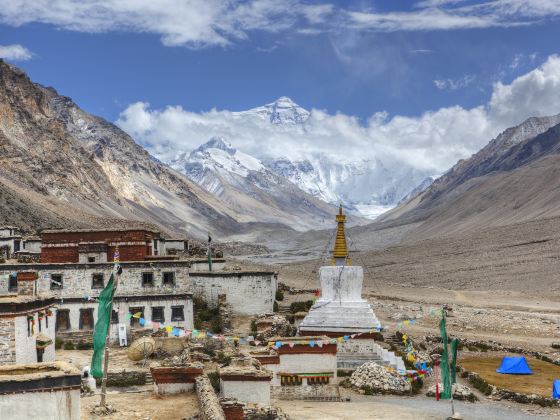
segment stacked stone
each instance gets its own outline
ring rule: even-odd
[[[201,375],[196,378],[196,391],[200,407],[200,420],[225,420],[225,414],[215,393],[210,381],[206,375]]]
[[[350,378],[349,382],[353,388],[363,390],[367,392],[376,392],[386,394],[394,394],[398,395],[410,392],[410,385],[408,381],[397,373],[389,370],[385,367],[374,362],[368,362],[356,369]]]

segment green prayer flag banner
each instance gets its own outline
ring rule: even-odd
[[[451,367],[451,384],[457,383],[456,382],[456,371],[457,357],[458,339],[454,338],[451,343],[452,362]]]
[[[108,329],[109,327],[111,316],[112,302],[114,291],[113,282],[114,284],[114,273],[112,273],[108,283],[99,296],[98,301],[98,318],[94,328],[93,339],[93,348],[94,350],[91,365],[91,373],[94,378],[101,378],[103,374],[102,362]]]
[[[442,339],[443,349],[440,363],[442,382],[444,388],[440,396],[441,399],[451,399],[451,387],[450,374],[448,352],[448,339],[446,329],[446,323],[445,316],[443,316],[440,322],[439,326]]]

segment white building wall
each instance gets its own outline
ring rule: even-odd
[[[64,390],[45,392],[33,392],[14,394],[4,394],[0,395],[0,419],[19,420],[39,419],[50,420],[76,420],[80,419],[80,389],[74,390]]]
[[[218,302],[218,296],[224,293],[227,297],[227,303],[231,306],[234,313],[245,315],[253,315],[273,312],[273,305],[277,288],[277,279],[275,274],[241,273],[237,275],[227,275],[221,276],[217,274],[211,277],[202,275],[197,277],[197,273],[191,273],[190,276],[192,282],[193,294],[203,298],[212,306],[216,306]]]
[[[185,329],[193,329],[193,308],[192,299],[173,299],[172,296],[166,297],[159,300],[132,300],[127,302],[119,301],[115,301],[113,309],[119,312],[119,323],[124,323],[127,327],[127,331],[130,331],[130,320],[125,320],[126,314],[130,312],[130,308],[144,307],[144,318],[151,321],[152,313],[152,307],[164,307],[164,324]],[[74,331],[79,330],[80,309],[93,308],[94,323],[97,321],[98,311],[98,302],[64,302],[58,306],[61,309],[68,309],[70,318],[70,331]],[[184,321],[171,321],[172,306],[184,306]],[[111,324],[110,333],[111,340],[118,340],[118,324]],[[136,322],[135,328],[141,328]]]
[[[301,373],[318,373],[333,372],[335,379],[337,375],[337,362],[336,355],[332,354],[322,354],[313,353],[309,354],[280,354],[280,363],[277,365],[264,365],[265,368],[273,372],[274,376],[271,385],[274,386],[281,386],[280,378],[278,374],[279,372],[296,374]]]
[[[116,295],[144,294],[171,293],[175,292],[184,293],[190,292],[190,280],[188,276],[189,269],[188,264],[176,262],[170,263],[155,262],[130,265],[122,263],[123,272],[119,279],[119,283]],[[82,296],[98,296],[102,289],[92,289],[92,282],[93,274],[103,273],[105,285],[109,281],[113,266],[112,264],[61,264],[58,268],[55,263],[43,266],[39,265],[33,268],[38,272],[38,293],[45,293],[52,292],[55,296],[64,298]],[[63,290],[51,289],[50,279],[53,274],[63,274]],[[163,272],[175,272],[175,286],[163,285]],[[144,272],[153,274],[153,285],[142,285],[142,276]]]
[[[252,381],[248,380],[240,381],[226,381],[220,380],[220,389],[223,397],[234,398],[242,402],[250,404],[258,404],[262,406],[270,406],[270,381]]]
[[[194,390],[194,383],[167,383],[155,384],[154,382],[154,392],[157,394],[174,394],[181,393],[190,392]]]
[[[27,240],[29,241],[24,241],[24,247],[25,251],[28,251],[34,253],[40,253],[41,251],[41,241],[37,240]]]
[[[46,325],[46,316],[41,322],[41,331],[39,331],[38,321],[36,316],[38,312],[34,312],[35,318],[34,334],[28,335],[28,323],[26,315],[15,317],[15,335],[16,357],[16,364],[22,364],[33,363],[37,362],[36,338],[40,332],[52,340],[52,344],[46,347],[43,356],[43,362],[55,361],[55,336],[56,310],[52,309],[53,316],[48,317],[48,328]]]
[[[207,261],[200,261],[196,262],[192,262],[191,267],[191,272],[195,271],[204,272],[208,272],[209,270],[209,265]],[[212,270],[213,272],[217,271],[221,271],[225,268],[225,263],[222,259],[217,261],[213,260],[212,263]]]

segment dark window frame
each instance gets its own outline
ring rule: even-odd
[[[165,321],[165,308],[162,306],[151,307],[152,315],[152,320],[153,322],[157,322],[164,323]],[[157,315],[157,317],[155,311],[161,311],[161,316]]]
[[[104,279],[105,281],[104,274],[105,273],[93,273],[92,275],[92,279],[91,288],[94,289],[103,289],[105,286]],[[98,277],[100,276],[101,278],[101,285],[96,285],[96,277],[100,278]]]
[[[174,322],[178,322],[183,321],[185,320],[184,311],[184,305],[179,305],[175,306],[171,306],[171,321]],[[179,315],[175,312],[180,309],[180,315]]]
[[[143,272],[142,275],[142,286],[145,287],[149,287],[149,286],[153,287],[154,285],[154,273],[152,272]],[[150,276],[150,281],[146,281],[146,276]]]
[[[53,290],[59,290],[63,289],[64,285],[63,278],[63,276],[64,275],[56,273],[58,274],[51,274],[50,277],[50,289]],[[59,285],[53,282],[56,281],[60,283],[60,285]],[[55,280],[54,277],[60,278],[58,279],[60,280]]]
[[[18,288],[17,275],[14,276],[11,272],[9,275],[8,284],[8,291],[10,292],[14,292],[18,290]]]
[[[174,286],[175,284],[175,277],[176,279],[175,272],[170,271],[172,272],[163,272],[162,277],[162,285],[169,285]],[[171,280],[166,279],[166,277],[169,277],[170,275],[171,279]]]
[[[118,324],[119,322],[119,311],[115,309],[112,309],[111,318],[110,324]]]
[[[130,307],[129,309],[129,313],[133,314],[132,315],[138,312],[141,312],[141,318],[144,318],[144,307]],[[139,326],[139,319],[132,317],[130,319],[130,325],[131,327],[135,327],[137,323]]]
[[[67,331],[71,329],[70,310],[68,309],[59,309],[56,311],[55,330],[56,331]],[[60,322],[63,313],[66,313],[66,328],[62,329],[60,327]]]
[[[95,263],[96,261],[96,257],[92,256],[88,256],[87,259],[88,259],[88,263]]]
[[[79,321],[79,330],[85,330],[89,331],[94,329],[94,309],[92,308],[80,308]],[[89,313],[90,317],[89,328],[84,328],[84,313]]]

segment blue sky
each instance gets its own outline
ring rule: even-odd
[[[334,128],[327,140],[315,136],[313,140],[325,147],[337,137],[356,130],[358,149],[375,143],[385,147],[392,142],[416,151],[406,158],[411,162],[425,158],[424,166],[435,173],[477,150],[500,130],[532,115],[560,112],[552,99],[544,105],[532,103],[515,114],[508,113],[512,105],[503,101],[529,91],[555,93],[532,72],[549,62],[544,73],[551,81],[557,80],[555,54],[559,52],[560,26],[560,0],[474,0],[360,1],[248,0],[90,0],[0,0],[0,55],[27,71],[32,79],[70,97],[85,110],[118,123],[143,144],[156,144],[151,152],[161,157],[166,154],[156,146],[190,149],[214,132],[197,133],[192,124],[193,118],[210,118],[205,114],[212,109],[238,111],[268,103],[285,94],[305,108],[325,110],[330,117],[340,111],[344,118],[331,121]],[[246,126],[227,129],[240,138],[229,139],[252,150],[256,134],[245,135]],[[469,118],[480,119],[480,132],[469,134]],[[495,103],[491,99],[501,84],[508,89]],[[532,73],[532,86],[519,78]],[[427,124],[430,128],[420,137],[409,133],[422,131]],[[381,112],[386,112],[383,123],[367,121],[380,118]],[[463,123],[464,131],[445,131]],[[228,124],[234,124],[226,114],[220,114]],[[168,108],[174,106],[181,107],[174,115]],[[350,130],[342,126],[355,124]]]
[[[455,104],[470,108],[488,100],[494,81],[508,82],[544,61],[550,54],[558,52],[557,40],[560,36],[560,26],[554,17],[545,20],[521,17],[534,23],[516,27],[505,27],[378,31],[370,29],[351,29],[322,23],[316,34],[302,34],[297,31],[308,26],[296,22],[287,29],[274,32],[263,30],[247,30],[244,39],[232,38],[229,45],[207,45],[202,47],[189,44],[165,46],[161,41],[162,31],[140,33],[122,28],[69,30],[67,23],[49,23],[39,12],[19,26],[7,17],[0,26],[0,45],[20,44],[33,54],[30,60],[11,60],[27,71],[33,79],[71,97],[85,109],[113,121],[128,104],[138,101],[146,101],[156,108],[178,104],[192,111],[219,109],[242,110],[269,102],[282,95],[287,95],[306,108],[318,108],[366,118],[379,111],[403,115],[417,115],[425,111]],[[379,12],[419,12],[418,1],[364,1],[355,4],[353,10]],[[310,2],[306,4],[331,4],[342,10],[348,2]],[[436,86],[435,80],[449,80],[458,84]]]

